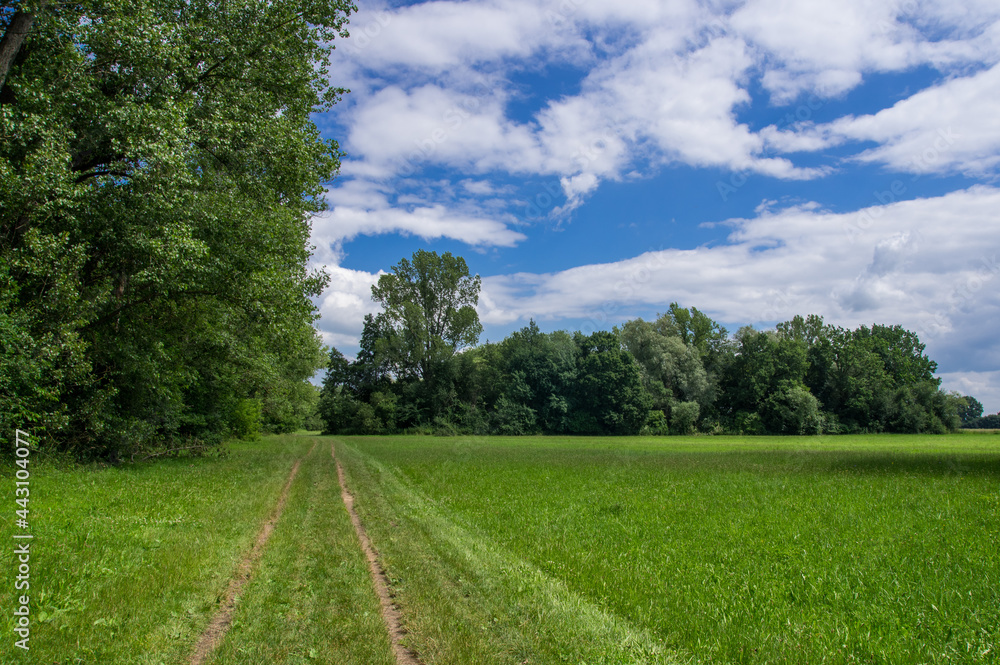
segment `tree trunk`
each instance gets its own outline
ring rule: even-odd
[[[35,14],[18,9],[12,18],[0,42],[0,91],[4,87],[7,76],[16,56],[20,50],[23,43],[30,31],[35,18]],[[43,10],[48,0],[42,0],[37,6],[38,11]]]

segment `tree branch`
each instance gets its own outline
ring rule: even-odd
[[[35,14],[18,9],[12,18],[0,42],[0,90],[4,87],[6,79],[16,57],[34,22]],[[48,0],[41,0],[38,5],[38,11],[43,11]]]
[[[107,313],[103,316],[85,325],[82,329],[95,329],[109,322],[119,316],[122,312],[137,306],[149,303],[164,295],[162,292],[156,292],[147,296],[134,301],[124,303]],[[204,290],[192,290],[190,291],[176,292],[170,295],[178,297],[218,296],[222,291]]]
[[[123,178],[127,178],[131,175],[125,171],[105,170],[95,170],[80,175],[76,178],[75,183],[80,184],[90,179],[108,175]]]

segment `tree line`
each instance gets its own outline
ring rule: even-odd
[[[975,399],[941,391],[935,365],[916,334],[896,325],[874,325],[848,329],[827,324],[818,316],[797,316],[767,331],[745,326],[733,334],[696,308],[673,304],[653,321],[634,319],[605,332],[542,332],[534,321],[500,341],[476,345],[482,329],[475,311],[480,283],[460,257],[420,250],[381,277],[371,293],[383,311],[366,317],[358,355],[352,362],[332,348],[318,408],[327,433],[375,434],[409,431],[419,432],[521,435],[541,433],[586,435],[723,433],[778,434],[859,433],[864,432],[943,433],[975,420]]]
[[[327,284],[326,274],[307,270],[311,216],[324,207],[324,185],[338,171],[340,155],[336,142],[321,139],[310,114],[331,107],[343,91],[329,84],[328,61],[334,38],[344,35],[352,3],[346,0],[227,0],[58,2],[15,0],[0,11],[0,329],[0,439],[10,439],[15,428],[30,431],[41,445],[86,457],[118,459],[146,450],[211,444],[229,436],[296,429],[313,413],[318,394],[306,380],[326,363],[326,352],[312,324],[317,317],[312,300]]]
[[[996,429],[1000,430],[1000,413],[983,416],[984,411],[984,407],[975,397],[967,396],[965,405],[960,405],[959,411],[959,415],[963,428],[972,429]]]

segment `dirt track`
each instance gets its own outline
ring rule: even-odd
[[[249,580],[256,564],[262,556],[266,545],[277,522],[283,513],[290,489],[303,460],[311,455],[317,445],[315,441],[308,453],[294,464],[271,515],[261,528],[250,552],[243,558],[238,566],[235,576],[231,579],[222,603],[199,640],[189,660],[189,665],[201,665],[219,644],[231,625],[237,596]]]
[[[354,507],[354,497],[347,489],[344,472],[338,459],[336,464],[342,497],[356,531],[367,561],[374,586],[380,602],[382,616],[387,628],[396,660],[399,665],[421,665],[420,661],[414,653],[402,644],[402,640],[406,633],[402,623],[402,617],[398,607],[394,604],[389,588],[388,578],[382,568],[377,555]],[[336,460],[335,447],[331,442],[331,456]]]

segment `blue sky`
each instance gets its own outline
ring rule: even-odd
[[[632,1],[621,7],[596,0],[527,0],[395,3],[361,1],[347,40],[339,41],[331,61],[331,81],[352,90],[333,111],[316,117],[317,125],[346,152],[340,176],[328,189],[329,210],[313,220],[314,263],[331,273],[331,285],[319,300],[323,339],[348,355],[354,354],[377,274],[421,248],[460,254],[484,280],[479,311],[487,339],[497,340],[534,318],[544,330],[606,328],[634,317],[652,318],[674,301],[699,308],[734,331],[742,325],[767,327],[798,314],[820,314],[833,325],[900,324],[920,334],[947,388],[977,396],[991,413],[1000,411],[1000,237],[1000,6],[993,0],[909,0],[874,3],[863,0]]]

